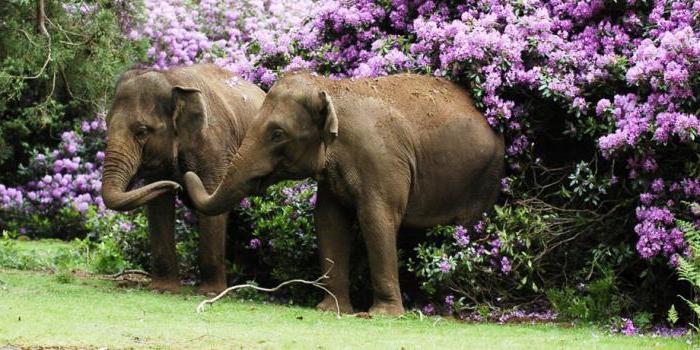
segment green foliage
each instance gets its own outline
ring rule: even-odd
[[[32,242],[17,241],[13,235],[5,231],[0,239],[0,268],[10,268],[24,270],[36,270],[52,272],[56,272],[64,274],[69,273],[75,269],[88,270],[88,251],[84,249],[79,241],[75,241],[70,244],[48,240],[39,244]]]
[[[124,258],[121,253],[121,249],[115,240],[110,236],[104,236],[100,242],[94,245],[93,249],[94,253],[93,254],[91,267],[94,272],[102,274],[113,274],[130,267],[128,262]]]
[[[671,325],[675,325],[678,322],[679,318],[678,313],[676,310],[675,305],[671,305],[671,306],[668,311],[667,316],[667,320]]]
[[[316,237],[312,212],[315,205],[316,185],[308,181],[302,182],[286,182],[274,185],[268,188],[263,196],[251,197],[244,200],[239,209],[240,216],[244,230],[249,232],[250,240],[245,243],[247,249],[255,251],[259,264],[269,268],[269,278],[274,282],[297,278],[314,279],[319,275]],[[299,288],[291,287],[292,297],[299,303],[307,303],[316,296],[305,288]]]
[[[41,145],[53,145],[57,143],[57,132],[68,129],[75,121],[98,112],[103,112],[110,98],[116,77],[127,68],[144,57],[145,49],[144,43],[125,40],[119,25],[120,17],[128,14],[119,13],[117,2],[112,0],[70,1],[46,1],[46,12],[45,26],[49,36],[38,33],[35,12],[35,1],[0,1],[0,11],[3,15],[0,24],[0,97],[0,156],[0,182],[8,184],[17,183],[21,180],[13,174],[19,164],[26,161],[31,150]],[[83,15],[80,10],[81,6],[87,10]]]
[[[91,249],[97,252],[100,261],[98,270],[105,273],[115,273],[105,271],[116,271],[126,266],[126,261],[132,267],[144,268],[149,266],[150,251],[148,237],[147,220],[141,211],[134,214],[111,212],[106,214],[97,212],[94,207],[90,207],[86,215],[85,229],[90,232],[88,238],[84,242]]]
[[[35,238],[53,238],[70,239],[78,237],[83,237],[89,232],[83,227],[84,217],[72,204],[59,209],[55,215],[48,216],[44,213],[23,211],[15,211],[7,210],[2,213],[2,217],[4,226],[3,229],[16,234],[28,232],[39,236]]]
[[[679,279],[689,282],[693,289],[695,297],[692,301],[681,296],[680,298],[684,300],[693,312],[696,318],[700,317],[700,301],[697,297],[700,293],[700,253],[700,230],[696,229],[694,224],[686,221],[677,220],[677,225],[684,233],[686,243],[690,248],[692,253],[689,257],[678,256],[678,269]],[[700,330],[699,325],[693,325],[696,331]],[[671,316],[671,312],[669,309],[669,319]]]
[[[133,213],[121,213],[115,212],[99,213],[91,206],[86,215],[85,229],[90,233],[84,241],[93,252],[93,259],[92,267],[95,272],[112,274],[127,268],[149,269],[150,263],[150,249],[147,217],[140,211]],[[194,276],[196,272],[196,261],[198,242],[198,232],[194,226],[184,223],[185,207],[178,207],[176,214],[176,248],[180,271],[183,276]]]
[[[623,308],[628,301],[618,290],[615,281],[615,277],[611,271],[606,271],[605,277],[593,281],[587,285],[580,285],[579,288],[551,289],[546,291],[547,298],[550,303],[562,318],[572,320],[581,320],[591,322],[606,322],[614,317],[618,317]],[[639,319],[641,323],[645,317],[642,314]],[[647,316],[646,324],[650,321]]]
[[[408,266],[422,281],[421,288],[434,299],[439,295],[456,293],[461,298],[458,304],[471,308],[478,308],[481,303],[489,305],[513,305],[532,297],[540,292],[550,281],[545,278],[551,277],[543,273],[551,262],[549,252],[566,241],[569,237],[563,234],[561,229],[565,228],[558,213],[540,205],[522,201],[519,205],[496,206],[493,213],[473,228],[463,228],[452,226],[439,226],[429,231],[427,240],[416,247],[416,257],[409,259]],[[460,228],[465,230],[467,239],[458,237]]]

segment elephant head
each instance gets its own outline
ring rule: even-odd
[[[195,207],[201,212],[208,215],[215,215],[227,211],[247,195],[258,193],[271,184],[286,179],[300,179],[319,174],[325,166],[326,150],[338,135],[338,118],[330,95],[325,91],[311,84],[304,75],[294,75],[276,83],[268,93],[254,123],[246,134],[237,154],[231,163],[224,178],[212,195],[208,194],[199,177],[193,172],[185,173],[185,183],[189,194]]]
[[[177,169],[176,165],[178,148],[192,143],[198,132],[207,125],[206,103],[199,88],[188,86],[174,86],[162,72],[146,70],[133,70],[126,73],[118,83],[113,104],[107,118],[108,130],[108,138],[103,177],[102,195],[106,206],[114,210],[130,210],[142,205],[164,193],[179,189],[179,184],[169,180],[156,181],[136,189],[127,190],[136,178],[157,179],[173,179]]]

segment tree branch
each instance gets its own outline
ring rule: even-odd
[[[45,25],[45,18],[46,20],[45,11],[45,0],[36,0],[36,24],[38,33],[47,37],[49,36],[48,32]]]
[[[331,296],[334,300],[336,305],[336,317],[340,319],[340,310],[337,298],[331,291],[327,289],[321,281],[330,277],[328,275],[334,266],[334,262],[329,259],[325,259],[330,262],[330,266],[325,273],[315,280],[311,281],[299,279],[295,279],[286,281],[273,288],[264,288],[249,284],[236,285],[228,288],[212,299],[203,300],[197,307],[195,312],[199,313],[203,312],[206,305],[210,305],[221,299],[227,294],[238,289],[249,288],[265,292],[273,292],[287,285],[294,283],[307,284],[321,289]]]

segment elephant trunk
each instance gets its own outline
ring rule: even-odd
[[[248,185],[237,183],[233,176],[229,176],[232,171],[229,169],[229,174],[219,185],[212,195],[209,194],[201,180],[194,172],[187,172],[184,177],[186,187],[191,200],[197,210],[203,214],[212,216],[221,214],[230,210],[233,205],[239,203],[247,194]]]
[[[178,189],[180,186],[176,182],[170,181],[158,181],[137,189],[126,191],[128,185],[131,181],[137,170],[141,160],[140,153],[135,145],[117,144],[110,140],[107,148],[104,165],[102,195],[106,207],[113,210],[122,211],[127,211],[138,207],[157,197],[166,192]]]

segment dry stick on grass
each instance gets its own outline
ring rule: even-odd
[[[116,274],[106,276],[111,279],[117,279],[125,275],[140,275],[151,278],[150,277],[152,276],[147,272],[142,270],[137,270],[134,269],[130,270],[125,270]]]
[[[337,298],[331,291],[327,289],[321,281],[330,277],[328,275],[333,268],[334,263],[331,259],[326,259],[330,264],[329,268],[318,278],[312,281],[297,279],[289,280],[281,283],[277,286],[273,288],[264,288],[249,284],[236,285],[228,288],[215,297],[214,298],[202,301],[196,308],[196,312],[199,313],[203,312],[205,305],[209,305],[214,303],[229,293],[236,290],[246,288],[251,288],[259,291],[268,292],[273,292],[287,285],[294,283],[307,284],[321,289],[331,296],[334,299],[336,307],[336,317],[340,319],[340,310]]]

